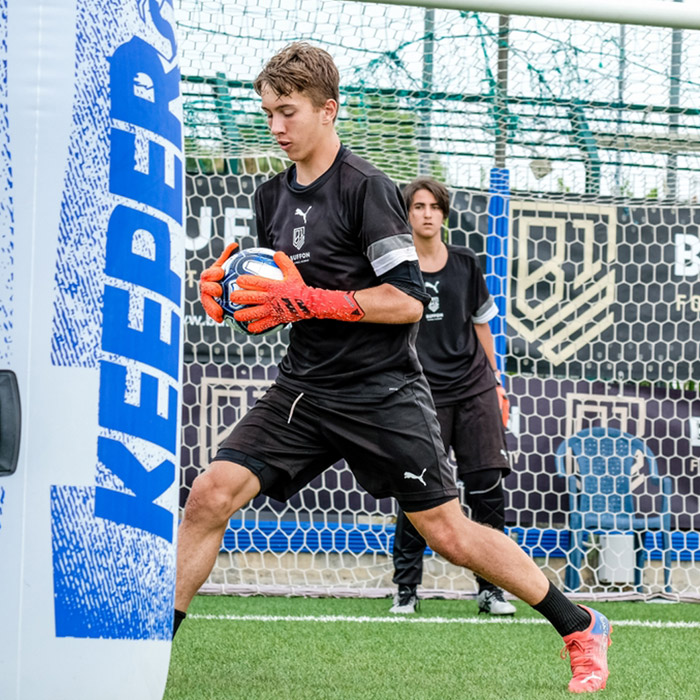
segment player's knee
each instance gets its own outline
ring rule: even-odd
[[[502,493],[502,478],[503,474],[501,469],[487,469],[471,473],[463,479],[465,486],[465,496],[468,497],[480,496],[494,492]]]
[[[475,473],[471,475],[465,491],[465,500],[471,511],[471,518],[481,524],[503,531],[505,523],[505,499],[502,481],[502,475],[500,469],[493,469]]]
[[[434,527],[427,535],[426,539],[431,549],[439,554],[452,563],[461,566],[469,567],[473,560],[472,544],[475,540],[475,530],[480,526],[461,513],[460,517],[455,517]]]
[[[231,498],[229,493],[218,484],[216,478],[208,472],[204,472],[194,480],[185,508],[185,517],[190,520],[216,522],[227,519],[231,514]]]

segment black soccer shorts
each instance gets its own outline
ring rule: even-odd
[[[438,422],[426,380],[422,377],[378,400],[368,400],[361,403],[337,402],[294,392],[275,383],[240,420],[219,448],[215,459],[238,463],[252,471],[261,480],[261,493],[284,502],[327,468],[344,458],[359,484],[376,498],[394,496],[403,509],[409,512],[431,508],[457,497],[458,492],[440,435]]]
[[[511,471],[506,446],[505,433],[499,408],[496,388],[468,398],[455,405],[437,407],[437,413],[442,437],[446,449],[452,447],[457,465],[457,472],[460,479],[471,472],[497,468],[502,470],[504,476]]]

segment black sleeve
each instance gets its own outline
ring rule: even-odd
[[[495,300],[489,291],[478,261],[478,259],[475,255],[472,259],[472,285],[471,295],[472,303],[472,321],[477,324],[486,323],[497,314],[497,308]]]
[[[370,251],[378,245],[397,236],[409,236],[408,241],[413,244],[404,201],[396,184],[386,176],[367,178],[357,192],[358,200],[357,209],[361,217],[359,227],[362,244],[365,251]]]
[[[417,298],[425,307],[430,302],[431,296],[426,293],[420,268],[417,261],[404,261],[379,276],[380,282],[390,284],[412,297]]]
[[[484,308],[491,299],[491,295],[489,291],[477,257],[475,255],[472,261],[472,282],[473,288],[471,291],[473,302],[473,307],[472,311],[473,315],[478,315],[480,310]]]

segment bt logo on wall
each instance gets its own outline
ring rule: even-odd
[[[674,238],[675,249],[674,270],[674,276],[679,277],[695,277],[700,275],[700,239],[697,235],[683,234],[676,234]]]

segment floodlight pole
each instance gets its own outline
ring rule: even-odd
[[[626,57],[626,25],[622,24],[619,28],[619,47],[617,84],[618,90],[618,101],[619,105],[623,105],[625,96],[625,77],[627,60]],[[618,152],[615,179],[616,196],[622,196],[623,184],[622,178],[623,172],[622,163],[620,159],[620,155]],[[623,119],[624,115],[621,107],[617,113],[617,133],[619,137],[622,132]]]
[[[687,29],[700,29],[700,3],[669,3],[658,0],[470,0],[356,0],[362,2],[414,6],[498,14],[526,15],[586,21],[594,21],[621,24],[643,25]]]
[[[419,103],[419,116],[420,122],[418,144],[419,157],[418,166],[419,175],[430,175],[431,134],[431,101],[428,97],[433,90],[434,37],[434,8],[426,8],[424,18],[423,60],[422,81],[422,89],[426,95]]]
[[[667,198],[675,202],[677,197],[678,181],[677,175],[678,161],[678,155],[675,149],[675,140],[678,136],[680,116],[676,110],[680,105],[680,81],[683,45],[683,33],[681,29],[673,28],[672,37],[669,94],[669,106],[673,109],[669,115],[669,129],[671,140],[671,149],[668,156],[667,169]],[[683,0],[675,0],[675,2],[683,2]]]
[[[508,122],[509,118],[507,110],[508,78],[509,43],[509,25],[510,19],[508,15],[499,15],[498,51],[497,58],[497,74],[495,104],[496,125],[495,152],[495,168],[506,168],[506,162],[508,135]]]

